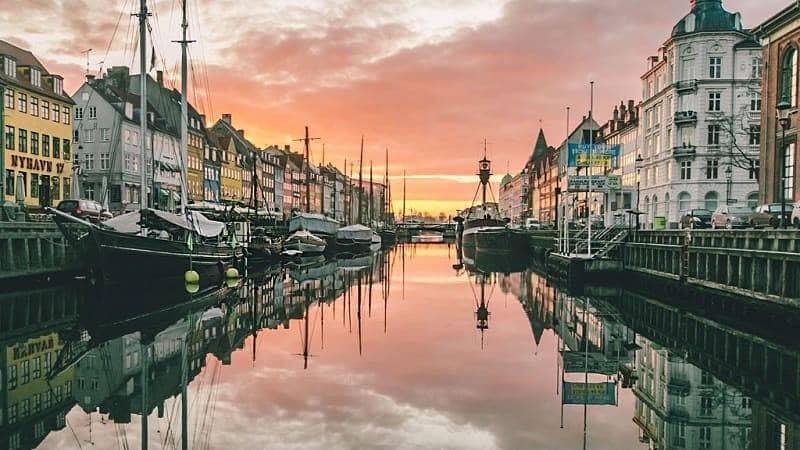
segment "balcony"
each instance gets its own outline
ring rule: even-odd
[[[677,92],[681,93],[692,92],[697,90],[698,83],[696,79],[694,80],[687,80],[679,81],[675,83],[675,88]]]
[[[690,393],[691,387],[690,382],[686,379],[673,376],[672,378],[671,376],[667,385],[668,393],[682,396],[686,396]]]
[[[697,111],[676,111],[674,118],[674,122],[676,125],[687,124],[693,124],[697,122]]]
[[[697,151],[695,146],[689,145],[684,144],[684,145],[673,147],[672,152],[673,157],[677,159],[678,158],[682,158],[695,156]]]

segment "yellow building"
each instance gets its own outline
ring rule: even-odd
[[[2,153],[4,165],[3,182],[6,201],[14,201],[16,192],[24,186],[26,206],[56,205],[62,199],[70,197],[72,174],[72,151],[71,147],[72,133],[71,119],[73,100],[63,92],[63,77],[49,73],[35,56],[30,52],[0,40],[0,80],[5,85]]]
[[[223,202],[235,202],[246,201],[241,197],[242,177],[242,170],[241,166],[238,162],[239,155],[235,148],[235,144],[230,136],[216,136],[222,153],[221,162],[221,198]]]

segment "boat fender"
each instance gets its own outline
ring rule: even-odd
[[[185,285],[186,292],[192,294],[197,293],[199,290],[199,284],[197,283],[188,283],[188,281]]]
[[[189,284],[195,284],[199,283],[199,274],[197,271],[193,270],[189,270],[185,272],[184,278],[186,283]]]
[[[231,267],[226,270],[225,275],[226,273],[226,278],[231,279],[239,278],[239,271],[235,268]]]

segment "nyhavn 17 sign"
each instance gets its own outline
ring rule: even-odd
[[[607,167],[614,166],[619,157],[620,149],[620,145],[616,144],[611,145],[607,144],[568,144],[568,165],[571,167]]]

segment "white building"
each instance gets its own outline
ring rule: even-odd
[[[706,208],[712,210],[725,203],[750,204],[757,202],[758,180],[758,153],[760,137],[760,91],[761,53],[760,46],[749,32],[743,30],[739,13],[729,13],[723,9],[721,0],[690,0],[691,12],[680,20],[656,56],[648,58],[648,69],[642,77],[643,91],[640,126],[643,162],[640,170],[642,220],[646,227],[661,226],[676,227],[684,211],[693,208]]]
[[[523,168],[522,172],[512,177],[509,173],[503,177],[499,187],[499,210],[502,217],[510,219],[512,224],[517,225],[522,225],[526,217],[527,209],[527,202],[528,182],[529,178],[527,168]]]

